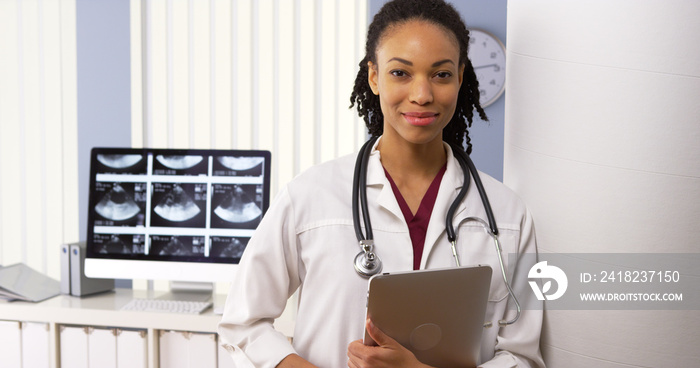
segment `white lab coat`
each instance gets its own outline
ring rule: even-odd
[[[248,362],[257,367],[273,367],[289,354],[296,353],[319,367],[347,367],[347,344],[363,337],[367,286],[367,279],[358,276],[353,266],[353,259],[359,251],[352,220],[351,195],[355,155],[350,155],[314,167],[294,179],[277,196],[246,248],[227,300],[218,332],[236,362]],[[516,324],[502,328],[497,327],[497,320],[514,316],[514,308],[506,309],[509,299],[492,239],[478,222],[466,221],[459,225],[457,239],[461,265],[488,264],[494,269],[486,318],[495,326],[484,330],[481,357],[484,367],[543,367],[539,346],[543,310],[524,310]],[[413,252],[407,225],[381,165],[379,151],[373,149],[368,166],[367,195],[375,241],[375,250],[383,262],[383,272],[412,270]],[[529,266],[509,264],[508,254],[537,252],[532,217],[519,198],[501,183],[486,175],[480,174],[498,224],[506,269],[511,281],[515,270],[526,277]],[[463,182],[463,172],[446,143],[448,155],[447,168],[441,183],[427,231],[421,268],[441,268],[455,266],[445,231],[445,215]],[[284,310],[287,299],[299,288],[299,301],[292,347],[286,337],[274,330],[272,323]],[[465,199],[456,212],[454,224],[471,215],[488,221],[479,194],[472,183]],[[527,281],[521,277],[514,282],[520,298],[526,298]]]

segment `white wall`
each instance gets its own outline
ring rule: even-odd
[[[700,234],[700,151],[697,146],[700,136],[699,112],[700,81],[699,2],[677,0],[669,1],[635,0],[568,2],[553,0],[510,0],[508,6],[508,53],[504,182],[521,195],[533,213],[540,252],[555,253],[698,253],[697,239]],[[552,367],[687,367],[700,365],[700,310],[668,311],[633,310],[629,311],[547,310],[541,348],[546,361]]]

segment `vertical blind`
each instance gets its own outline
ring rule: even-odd
[[[272,193],[309,166],[355,151],[366,138],[364,124],[349,107],[349,98],[357,71],[357,65],[364,53],[367,11],[365,0],[131,0],[132,138],[132,146],[138,147],[245,149],[263,149],[272,151]]]
[[[77,93],[75,0],[2,0],[0,4],[0,266],[22,262],[57,279],[60,275],[59,250],[61,243],[79,240],[78,232]]]

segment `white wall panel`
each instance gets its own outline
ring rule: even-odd
[[[251,0],[233,1],[233,12],[232,21],[234,29],[233,64],[234,70],[232,78],[233,98],[232,104],[234,116],[232,123],[232,148],[237,149],[253,148],[253,98],[252,74],[253,42],[252,36],[253,32],[253,5]]]
[[[232,2],[228,0],[218,0],[213,3],[211,8],[213,23],[213,45],[211,61],[213,74],[212,95],[212,148],[227,149],[232,146],[232,92],[232,64],[233,25],[230,21],[232,12]]]
[[[316,163],[317,151],[321,148],[317,146],[320,123],[316,118],[317,114],[316,107],[321,101],[316,102],[316,78],[320,78],[320,73],[316,70],[322,66],[317,64],[316,52],[320,52],[320,45],[315,44],[317,36],[316,29],[316,3],[312,0],[299,0],[299,5],[297,9],[297,20],[296,29],[297,41],[296,57],[297,93],[297,122],[295,134],[295,141],[298,145],[295,155],[297,159],[295,167],[301,172]]]
[[[167,67],[169,84],[167,89],[168,103],[168,147],[190,147],[190,126],[194,112],[190,105],[190,100],[193,94],[193,87],[190,82],[194,79],[190,77],[193,50],[190,49],[192,45],[191,28],[190,5],[188,0],[180,0],[167,2],[167,26],[168,34],[173,36],[167,39],[168,54]]]
[[[148,21],[143,23],[145,34],[144,39],[148,55],[144,69],[146,88],[146,105],[145,140],[144,145],[148,147],[167,147],[171,137],[175,132],[168,128],[168,90],[172,87],[173,81],[168,80],[167,18],[168,14],[167,10],[168,0],[148,0],[145,8]]]
[[[147,116],[147,109],[148,105],[146,100],[147,92],[146,90],[147,84],[144,80],[144,71],[147,65],[147,61],[145,58],[148,52],[144,52],[147,46],[143,36],[146,28],[144,22],[146,9],[146,4],[140,0],[130,0],[130,36],[131,56],[130,60],[131,80],[131,141],[132,147],[139,148],[144,146],[146,142],[145,126],[144,122],[148,121]]]
[[[191,20],[189,40],[191,61],[189,72],[191,82],[189,90],[193,108],[190,112],[189,134],[191,138],[190,148],[211,148],[211,140],[211,86],[213,82],[211,70],[212,42],[210,11],[211,1],[190,1],[189,15]]]
[[[276,107],[275,112],[276,139],[274,152],[272,150],[273,163],[276,175],[273,175],[273,188],[277,188],[292,179],[298,171],[295,165],[295,157],[293,153],[297,144],[294,139],[295,124],[295,90],[294,54],[295,46],[295,19],[289,14],[294,14],[294,3],[291,1],[277,0],[276,13],[276,45],[275,68],[272,72],[275,74],[276,88],[273,100]]]
[[[63,218],[63,203],[62,199],[64,191],[62,166],[63,158],[61,154],[64,143],[61,139],[63,127],[62,123],[62,99],[54,96],[62,96],[61,59],[55,56],[61,55],[61,28],[60,3],[55,1],[44,1],[40,20],[42,31],[41,38],[45,48],[40,54],[43,60],[40,73],[44,88],[41,93],[40,99],[44,107],[40,111],[40,117],[42,129],[41,154],[40,159],[46,168],[41,185],[42,202],[45,206],[41,212],[39,225],[44,229],[40,244],[45,244],[48,249],[41,249],[42,261],[46,266],[46,272],[51,275],[57,275],[60,271],[60,262],[48,262],[55,259],[51,253],[58,253],[61,242],[50,244],[49,239],[54,241],[63,239],[63,225],[61,221],[54,221],[54,219]],[[50,59],[45,57],[51,55]]]
[[[82,239],[79,233],[78,184],[78,167],[76,163],[78,156],[77,65],[76,15],[75,0],[60,0],[61,8],[59,13],[61,29],[61,51],[59,59],[61,63],[61,121],[62,163],[61,167],[63,188],[63,202],[62,209],[63,215],[60,219],[50,218],[55,222],[63,222],[63,240],[61,244]],[[50,273],[58,276],[58,271]]]
[[[24,243],[24,234],[20,231],[23,221],[22,211],[23,201],[20,195],[21,191],[21,151],[22,123],[20,119],[20,102],[23,97],[20,92],[21,82],[20,74],[22,38],[20,14],[23,10],[20,3],[11,1],[2,1],[0,6],[0,58],[3,66],[0,70],[0,204],[0,259],[0,264],[7,265],[24,260],[22,247],[16,245]]]
[[[676,0],[666,1],[635,0],[570,2],[551,0],[510,0],[508,4],[508,68],[507,72],[504,182],[518,192],[533,213],[540,251],[551,253],[698,253],[695,240],[700,234],[697,222],[700,214],[700,152],[696,147],[700,134],[698,96],[700,92],[700,47],[696,41],[699,25],[700,3]],[[700,356],[697,347],[700,342],[698,310],[609,310],[546,310],[541,350],[549,367],[618,367],[699,366]]]
[[[255,23],[253,33],[255,47],[253,55],[254,97],[253,101],[254,111],[253,121],[257,122],[253,129],[253,147],[260,149],[274,150],[274,137],[275,133],[274,126],[274,110],[270,108],[273,102],[274,90],[274,69],[275,51],[274,46],[275,30],[274,21],[275,15],[274,4],[272,0],[260,0],[255,2],[254,9],[254,15]]]
[[[59,277],[59,246],[63,243],[78,240],[77,155],[77,114],[75,16],[75,0],[52,1],[23,0],[0,2],[0,129],[0,246],[0,265],[22,262],[55,278]]]
[[[23,218],[20,230],[24,235],[23,256],[28,264],[33,264],[44,270],[45,265],[41,251],[43,235],[45,230],[42,226],[42,200],[45,194],[42,190],[42,183],[45,179],[44,174],[45,167],[41,155],[45,138],[42,133],[44,123],[41,118],[41,110],[44,106],[42,96],[44,85],[40,52],[43,48],[43,43],[40,18],[42,10],[38,1],[22,1],[21,5],[22,11],[20,17],[22,38],[20,76],[20,112],[21,130],[20,153],[23,158],[20,180],[21,185],[20,192],[24,205],[21,213]],[[32,168],[43,168],[36,171]]]
[[[316,130],[316,144],[319,148],[315,154],[315,161],[326,161],[337,157],[337,123],[335,113],[340,103],[337,98],[336,91],[337,79],[335,78],[337,66],[336,60],[337,56],[335,51],[338,28],[336,28],[337,20],[336,16],[337,12],[336,8],[337,4],[333,1],[318,2],[316,13],[320,23],[316,31],[316,42],[320,49],[316,54],[317,74],[315,89],[317,103],[316,110],[316,119],[318,123]]]

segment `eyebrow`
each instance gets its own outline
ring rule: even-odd
[[[444,59],[436,62],[432,64],[432,67],[436,67],[446,63],[450,63],[454,65],[455,64],[452,60],[448,59]],[[388,61],[397,61],[410,66],[414,66],[412,62],[401,58],[395,57],[391,59]]]

